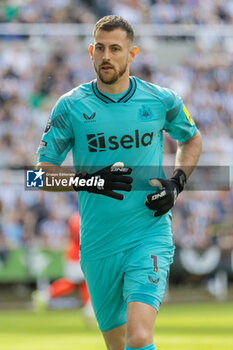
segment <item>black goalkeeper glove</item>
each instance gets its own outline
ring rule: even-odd
[[[173,176],[169,179],[160,179],[162,178],[154,179],[150,179],[149,182],[151,186],[155,187],[160,187],[160,189],[157,193],[149,194],[146,198],[145,204],[149,209],[154,210],[154,217],[158,217],[168,212],[174,205],[176,201],[178,194],[183,191],[184,187],[186,183],[186,174],[180,169],[174,170]]]
[[[125,176],[131,174],[132,170],[133,169],[124,167],[124,163],[120,162],[117,162],[92,174],[90,174],[83,170],[75,174],[75,178],[79,177],[81,179],[89,180],[93,177],[97,177],[104,180],[104,185],[100,187],[101,186],[82,186],[78,185],[77,187],[74,183],[73,187],[75,191],[88,191],[86,192],[102,195],[113,198],[119,200],[123,200],[125,197],[121,194],[113,191],[114,190],[118,190],[130,192],[132,188],[131,184],[133,180],[131,176]]]

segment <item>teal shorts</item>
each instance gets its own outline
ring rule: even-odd
[[[126,323],[127,303],[134,301],[142,302],[152,306],[158,310],[163,298],[165,291],[167,279],[174,254],[174,245],[169,246],[162,245],[157,242],[146,242],[132,248],[110,256],[97,260],[85,261],[81,260],[81,265],[87,285],[92,303],[100,330],[104,332],[120,326]]]

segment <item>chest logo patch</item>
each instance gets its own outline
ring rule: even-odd
[[[155,119],[154,115],[151,109],[147,104],[143,104],[139,110],[138,111],[138,118],[142,121],[150,121],[154,119]]]
[[[89,117],[86,113],[83,113],[83,116],[85,120],[85,122],[95,122],[95,120],[92,120],[95,118],[96,114],[96,112],[92,113]]]

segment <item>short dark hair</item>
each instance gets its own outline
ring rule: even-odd
[[[120,28],[123,30],[127,33],[127,37],[132,43],[134,40],[134,31],[132,25],[126,20],[120,16],[114,15],[109,15],[102,18],[96,23],[94,29],[93,34],[94,38],[98,30],[100,30],[109,31],[109,32],[114,30]]]

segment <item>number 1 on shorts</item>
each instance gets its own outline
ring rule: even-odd
[[[156,272],[157,274],[158,270],[158,261],[157,257],[158,256],[152,255],[150,256],[153,261],[153,272]]]

